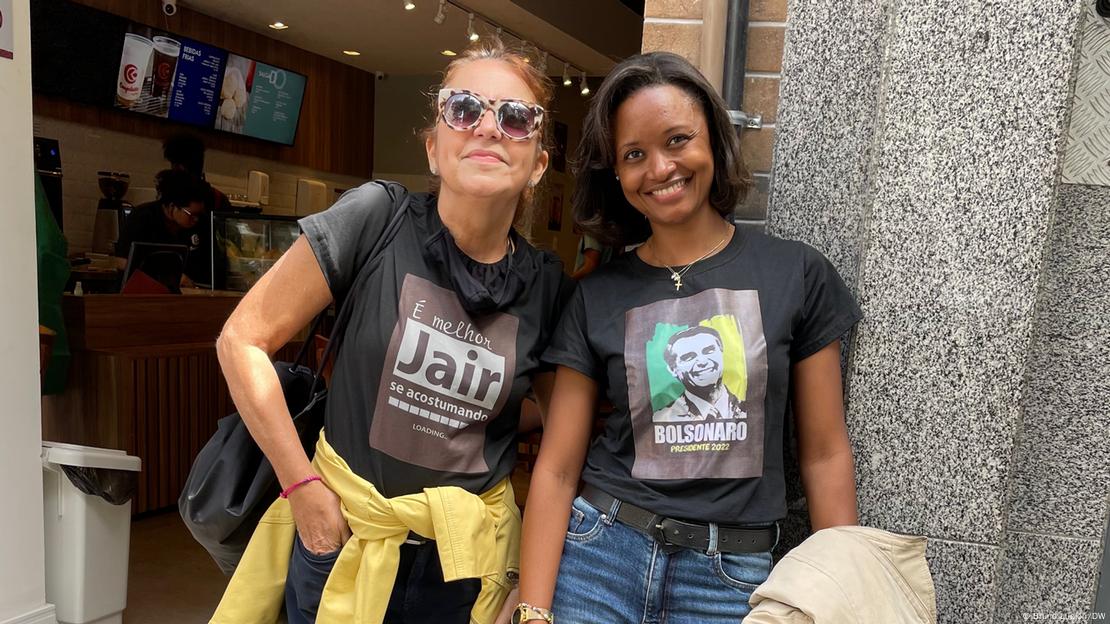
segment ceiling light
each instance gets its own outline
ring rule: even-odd
[[[572,82],[570,75],[570,67],[568,63],[564,63],[564,70],[562,80],[564,86],[571,86]]]
[[[350,56],[359,56],[362,54],[358,51],[352,50],[342,50],[343,54]]]
[[[474,28],[474,21],[475,17],[473,13],[468,13],[468,24],[467,31],[468,39],[472,42],[476,42],[480,39],[479,35]]]
[[[283,30],[288,28],[289,26],[279,21],[269,24],[268,27],[272,29],[279,30]]]
[[[408,11],[414,10],[416,7],[415,3],[411,0],[405,0],[403,5],[405,10]]]
[[[439,3],[437,12],[433,19],[434,23],[439,24],[443,24],[446,18],[446,14],[445,10],[446,0],[440,0]]]
[[[449,49],[445,49],[441,51],[441,55],[449,57],[453,57],[458,55],[455,51]]]
[[[580,86],[582,95],[585,96],[589,95],[590,91],[587,81],[586,74],[583,70],[581,74]]]

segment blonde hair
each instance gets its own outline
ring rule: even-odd
[[[538,58],[538,50],[531,46],[524,45],[516,49],[508,49],[500,39],[491,37],[469,48],[446,67],[441,85],[447,83],[458,69],[474,61],[491,60],[503,62],[521,79],[533,94],[534,102],[544,108],[546,113],[538,132],[537,155],[541,150],[550,149],[550,106],[554,93],[554,83],[538,69],[532,59]],[[516,209],[515,221],[519,225],[527,213],[533,209],[537,186],[526,186],[520,195]],[[430,111],[429,122],[419,135],[426,140],[434,137],[439,119],[437,97],[438,85],[430,94]],[[433,174],[429,183],[429,191],[438,194],[440,186],[440,178]]]

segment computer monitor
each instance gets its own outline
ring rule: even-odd
[[[140,271],[154,280],[165,286],[172,293],[180,293],[180,281],[186,265],[189,249],[187,245],[143,242],[133,242],[129,251],[122,283],[126,286],[136,271]]]

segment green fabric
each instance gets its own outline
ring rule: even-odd
[[[36,174],[35,185],[39,324],[47,327],[57,333],[54,341],[51,356],[42,385],[42,394],[60,394],[64,389],[71,355],[69,348],[62,310],[62,296],[70,274],[69,262],[67,258],[67,242],[53,215],[40,180]]]

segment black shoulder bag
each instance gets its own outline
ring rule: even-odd
[[[229,575],[235,570],[261,517],[278,496],[280,488],[274,469],[250,434],[240,415],[236,412],[218,421],[217,430],[195,459],[178,502],[180,515],[194,537],[209,553],[223,572]],[[315,372],[302,364],[313,337],[325,313],[321,313],[294,362],[273,362],[284,396],[303,448],[311,460],[323,424],[327,391],[322,378],[323,369],[342,337],[363,284],[372,272],[374,262],[396,234],[409,199],[404,187],[393,183],[377,182],[384,186],[392,199],[393,215],[358,273],[341,305],[327,345]]]

